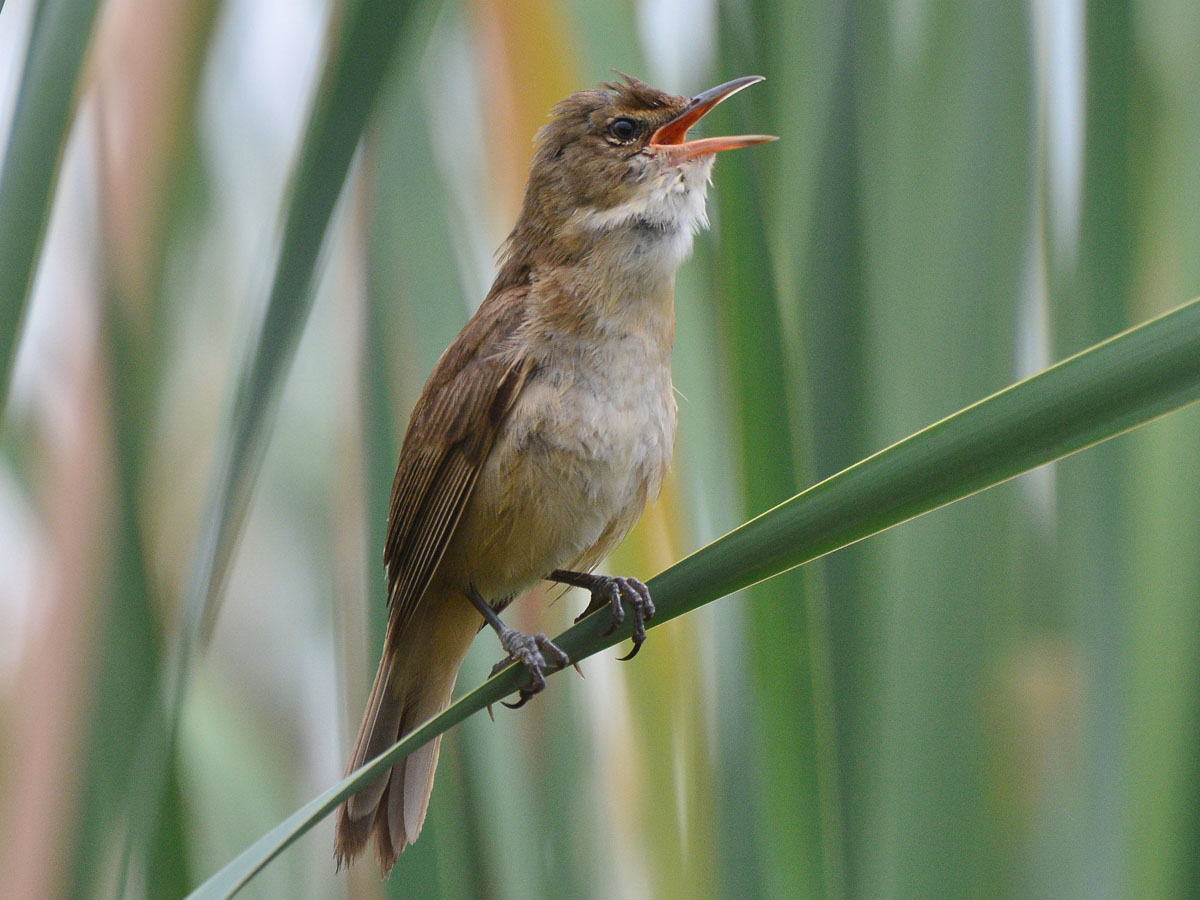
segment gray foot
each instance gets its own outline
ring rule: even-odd
[[[562,669],[571,663],[568,656],[556,646],[542,633],[526,634],[505,626],[499,633],[501,645],[509,655],[494,666],[489,677],[493,676],[515,662],[519,662],[525,666],[530,676],[527,684],[519,689],[517,703],[502,703],[513,710],[519,708],[543,689],[546,684],[545,673],[548,669],[547,656],[554,662],[552,670]]]
[[[588,584],[583,585],[591,592],[591,600],[589,604],[576,620],[576,622],[606,606],[610,608],[612,621],[605,635],[609,634],[623,623],[625,612],[622,601],[628,604],[634,619],[634,628],[632,636],[633,647],[627,655],[620,658],[622,661],[632,659],[639,651],[646,638],[645,623],[653,617],[655,609],[648,587],[636,578],[590,575]]]

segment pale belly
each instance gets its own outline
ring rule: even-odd
[[[676,423],[676,409],[667,362],[640,351],[641,345],[631,339],[626,345],[615,344],[604,354],[559,361],[543,366],[528,382],[489,456],[436,578],[439,582],[460,589],[472,584],[489,601],[497,604],[531,586],[557,568],[590,570],[627,533],[659,490],[669,464]]]

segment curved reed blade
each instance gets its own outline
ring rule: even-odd
[[[0,417],[2,421],[20,330],[49,215],[62,153],[73,118],[79,72],[88,43],[97,5],[96,0],[45,0],[37,10],[23,72],[11,131],[0,175]]]
[[[804,491],[693,554],[648,582],[657,606],[654,627],[708,603],[1048,463],[1104,441],[1200,399],[1200,299],[1114,337],[925,428]],[[266,834],[189,895],[194,900],[232,897],[274,858],[363,785],[437,735],[513,692],[524,673],[513,665],[475,689],[352,775],[346,777]],[[576,662],[629,638],[631,622],[606,634],[609,619],[603,614],[589,616],[553,641]]]

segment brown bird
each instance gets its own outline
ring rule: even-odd
[[[694,234],[706,225],[705,200],[714,153],[776,139],[760,135],[687,139],[688,130],[715,105],[761,77],[741,77],[687,100],[623,75],[624,81],[573,94],[554,107],[551,121],[540,130],[520,218],[503,247],[499,274],[482,305],[440,359],[416,404],[403,443],[393,488],[384,558],[388,575],[390,615],[383,654],[347,771],[357,769],[446,706],[471,641],[486,623],[495,629],[507,657],[497,668],[519,661],[529,672],[515,708],[545,687],[545,672],[570,662],[543,634],[526,635],[504,625],[498,615],[517,595],[543,580],[586,588],[592,597],[582,616],[607,607],[615,629],[629,609],[634,625],[629,659],[639,650],[654,609],[647,587],[636,579],[593,575],[591,570],[626,534],[659,490],[671,457],[676,421],[670,366],[675,327],[673,294],[676,269],[691,251]],[[337,822],[335,851],[339,866],[355,859],[373,833],[384,873],[419,833],[426,815],[441,738],[426,744],[343,804]]]

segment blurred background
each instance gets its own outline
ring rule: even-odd
[[[393,465],[409,409],[434,362],[487,291],[497,249],[516,216],[534,133],[555,100],[623,70],[685,96],[744,73],[768,78],[705,120],[709,130],[779,133],[780,143],[720,158],[709,205],[713,225],[678,278],[680,426],[673,470],[661,499],[606,567],[645,578],[812,482],[1067,355],[1200,294],[1200,9],[1188,0],[618,0],[514,0],[396,4],[408,24],[324,242],[317,297],[281,399],[213,633],[191,667],[170,771],[145,772],[139,747],[176,633],[238,368],[261,315],[307,111],[345,5],[321,0],[105,0],[96,12],[0,434],[0,893],[20,898],[113,896],[131,814],[151,836],[127,887],[132,896],[179,897],[341,775],[378,656],[385,611],[381,549]],[[244,890],[244,897],[1170,898],[1200,895],[1200,409],[1193,408],[666,624],[629,665],[604,652],[519,712],[474,717],[447,736],[427,827],[384,884],[371,858],[336,876],[330,818],[304,837]],[[53,0],[0,3],[0,146],[6,143],[31,30]],[[509,613],[519,628],[557,633],[586,600],[529,596]],[[501,651],[482,635],[460,676],[459,691],[478,685]],[[153,818],[130,795],[161,776],[166,790]]]

